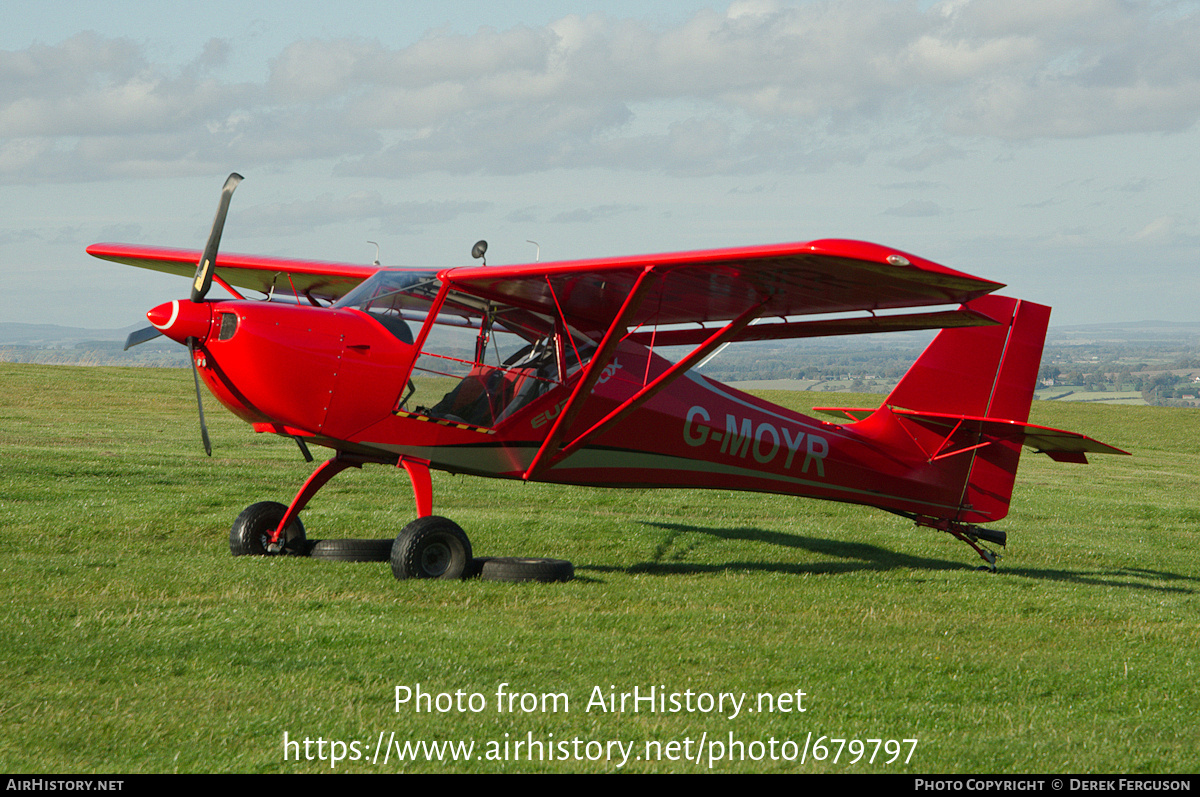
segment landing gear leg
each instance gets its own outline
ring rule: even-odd
[[[965,524],[951,523],[946,531],[971,546],[987,564],[978,569],[997,572],[996,564],[1001,554],[980,546],[978,543],[983,540],[1005,545],[1006,537],[1004,533]]]
[[[300,522],[299,514],[315,494],[334,476],[349,467],[361,468],[363,462],[378,461],[339,452],[316,469],[301,488],[288,507],[270,501],[248,507],[239,517],[231,530],[230,543],[232,555],[275,555],[283,553],[306,554],[303,526]]]
[[[404,467],[411,480],[418,517],[423,518],[432,515],[432,485],[428,461],[416,459],[402,455],[397,464]]]
[[[472,562],[472,548],[466,533],[454,521],[432,515],[432,485],[428,461],[401,455],[397,465],[404,467],[411,480],[418,517],[401,531],[392,545],[391,563],[394,576],[400,580],[415,578],[456,579],[465,577]]]

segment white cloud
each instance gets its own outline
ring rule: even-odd
[[[852,161],[868,150],[888,150],[920,167],[900,142],[937,136],[943,153],[955,151],[954,138],[1021,140],[1185,130],[1200,118],[1200,60],[1195,57],[1200,15],[1193,2],[1134,4],[1110,0],[975,0],[927,7],[885,0],[834,0],[822,3],[737,2],[724,13],[704,9],[674,26],[598,15],[568,16],[541,27],[482,28],[469,36],[437,30],[402,48],[368,38],[304,39],[269,56],[269,76],[259,83],[219,80],[215,67],[230,61],[232,44],[212,39],[192,60],[180,65],[153,63],[144,44],[84,32],[57,44],[0,53],[0,182],[221,172],[229,163],[284,164],[310,159],[340,159],[343,173],[389,176],[434,172],[511,174],[558,168],[605,167],[681,174],[821,170],[830,152],[843,152],[833,162]]]
[[[461,215],[479,213],[487,209],[491,203],[483,201],[454,201],[394,202],[386,200],[376,191],[361,191],[339,198],[326,193],[314,199],[252,206],[239,210],[238,223],[242,230],[261,230],[270,235],[283,235],[304,232],[321,226],[368,220],[376,221],[380,229],[395,233],[408,233],[420,229],[421,225],[434,224],[454,219]]]
[[[1146,225],[1134,235],[1134,241],[1161,241],[1167,239],[1174,232],[1174,228],[1176,224],[1176,218],[1172,216],[1165,216],[1156,219]]]
[[[9,138],[111,135],[173,130],[189,125],[199,125],[221,110],[251,100],[247,88],[203,78],[204,67],[221,48],[210,43],[198,60],[173,71],[147,64],[136,45],[126,40],[105,39],[84,32],[54,47],[38,45],[21,52],[0,53],[0,135]]]

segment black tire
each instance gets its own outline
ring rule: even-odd
[[[390,538],[384,539],[331,539],[310,541],[309,554],[312,558],[333,561],[362,562],[381,562],[389,560],[394,539]]]
[[[473,557],[464,570],[462,577],[464,579],[476,578],[481,576],[483,567],[493,557]]]
[[[471,544],[465,532],[454,522],[440,516],[427,516],[411,522],[402,530],[393,543],[390,556],[392,570],[396,579],[423,578],[454,579],[462,578],[472,560]]]
[[[535,558],[497,557],[488,559],[482,565],[481,579],[493,581],[516,582],[536,581],[545,583],[570,581],[574,575],[574,569],[571,562],[563,560]]]
[[[287,507],[277,502],[259,502],[249,506],[236,518],[231,529],[229,539],[230,549],[233,556],[249,555],[253,556],[284,555],[303,556],[308,554],[308,546],[303,525],[298,516],[284,531],[284,542],[283,551],[279,553],[267,552],[266,540],[286,513]]]

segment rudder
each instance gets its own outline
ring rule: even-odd
[[[1049,307],[1009,297],[990,295],[972,301],[966,306],[997,321],[995,326],[944,329],[926,349],[885,400],[886,405],[921,412],[1004,419],[1023,423],[1027,421],[1037,378],[1050,312]]]
[[[1006,516],[1022,450],[1019,442],[986,437],[981,419],[1023,424],[1028,420],[1051,308],[1010,297],[987,295],[971,302],[966,306],[999,322],[995,326],[943,329],[885,400],[885,408],[909,410],[904,417],[920,424],[923,416],[947,434],[946,417],[963,419],[954,427],[952,444],[943,465],[962,478],[962,491],[958,509],[950,520],[962,523],[992,522]]]

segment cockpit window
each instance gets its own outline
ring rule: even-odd
[[[333,307],[352,308],[369,314],[400,340],[411,345],[428,319],[433,322],[416,361],[406,391],[398,398],[397,411],[489,428],[499,424],[532,401],[561,384],[585,362],[595,350],[595,344],[585,336],[545,315],[455,290],[449,291],[433,319],[428,318],[442,285],[434,270],[381,270],[338,301]]]
[[[353,308],[369,314],[383,325],[399,340],[410,345],[414,343],[414,328],[418,330],[423,323],[440,286],[434,271],[424,270],[381,270],[362,283],[335,304],[335,308]]]
[[[553,319],[538,313],[452,290],[440,308],[413,370],[414,394],[404,397],[398,410],[489,429],[562,383],[578,366],[580,349],[590,354],[595,345],[581,335],[575,338]]]
[[[440,284],[436,277],[436,272],[431,270],[406,270],[381,270],[363,282],[333,305],[337,308],[354,308],[365,312],[382,313],[402,313],[406,311],[426,312],[437,293]]]

